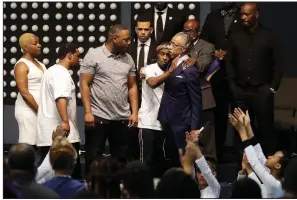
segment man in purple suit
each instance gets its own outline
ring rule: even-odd
[[[175,35],[170,42],[171,48],[171,58],[174,59],[173,62],[177,62],[175,71],[171,75],[165,82],[165,87],[159,110],[158,119],[162,124],[166,139],[164,147],[165,149],[165,156],[169,163],[170,167],[180,166],[178,150],[180,149],[184,150],[186,145],[186,136],[185,132],[191,132],[199,135],[199,121],[202,110],[201,90],[200,85],[199,72],[195,65],[191,65],[190,67],[184,66],[187,64],[183,61],[189,60],[188,52],[191,42],[190,36],[186,33],[180,32]]]

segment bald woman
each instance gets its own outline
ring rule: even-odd
[[[38,37],[30,33],[24,33],[19,39],[19,44],[23,52],[23,56],[19,59],[14,68],[14,73],[17,86],[19,92],[17,98],[15,105],[15,117],[18,123],[19,129],[19,136],[18,143],[25,143],[36,146],[37,122],[37,116],[39,100],[41,80],[44,73],[46,69],[45,65],[37,60],[37,58],[41,53],[41,46]]]

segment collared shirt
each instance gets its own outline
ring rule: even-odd
[[[131,56],[127,53],[123,53],[116,55],[110,53],[104,43],[103,45],[94,49],[88,51],[83,60],[80,64],[80,73],[84,73],[94,75],[93,83],[90,85],[91,101],[91,106],[92,112],[95,116],[103,118],[109,120],[124,120],[128,119],[131,114],[129,101],[128,100],[128,77],[136,75],[135,71],[136,71],[134,62]]]
[[[226,57],[227,71],[229,78],[236,83],[243,86],[250,85],[255,86],[268,85],[268,89],[269,91],[269,86],[276,90],[278,89],[280,83],[284,61],[282,49],[279,39],[273,32],[260,25],[251,32],[248,30],[241,30],[233,33],[229,40],[230,42]]]
[[[157,30],[157,24],[158,16],[159,18],[158,12],[163,12],[161,16],[162,17],[163,27],[163,32],[165,28],[166,19],[168,8],[167,6],[164,10],[160,11],[155,8],[154,9],[154,30]],[[157,34],[156,32],[158,31],[154,31],[155,33],[155,38],[157,38]]]
[[[150,46],[151,42],[151,38],[150,38],[144,43],[140,42],[138,38],[137,45],[137,69],[139,68],[138,66],[139,60],[139,56],[141,48],[141,44],[145,44],[144,49],[144,68],[147,64],[147,60]]]

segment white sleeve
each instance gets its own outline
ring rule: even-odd
[[[265,163],[267,160],[265,156],[259,143],[257,145],[253,146],[255,152],[257,156],[257,157],[261,164],[265,166]]]
[[[259,161],[252,145],[248,145],[250,146],[246,147],[244,151],[245,151],[248,161],[256,174],[257,174],[260,180],[261,180],[265,187],[267,193],[272,193],[277,189],[279,185],[279,181],[276,180],[265,168]]]
[[[61,73],[56,74],[53,78],[52,76],[51,85],[52,89],[54,98],[55,100],[61,97],[64,97],[68,99],[71,99],[71,95],[73,88],[72,82],[70,74],[66,74],[67,72],[66,73],[61,71]]]
[[[48,177],[48,178],[46,178],[48,181],[49,175],[50,177],[51,175],[50,179],[54,176],[51,176],[53,175],[53,171],[52,167],[50,163],[49,152],[48,152],[41,165],[38,167],[36,176],[35,177],[36,182],[39,182],[46,177]]]
[[[237,181],[242,179],[246,177],[246,175],[241,175],[238,171]]]
[[[203,174],[209,186],[212,190],[217,199],[218,197],[219,199],[221,187],[219,183],[212,173],[211,170],[208,165],[207,161],[206,161],[204,156],[195,161],[199,168]]]
[[[152,66],[148,65],[150,66],[145,66],[147,67],[143,68],[143,72],[145,73],[146,77],[146,81],[150,78],[155,77],[155,73],[154,75],[153,70],[151,70]]]

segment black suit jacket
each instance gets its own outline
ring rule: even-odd
[[[240,8],[238,8],[234,16],[231,24],[227,33],[226,35],[224,25],[224,19],[221,15],[221,9],[212,12],[208,14],[201,32],[200,37],[202,39],[214,45],[216,50],[222,49],[223,50],[227,50],[228,46],[228,41],[230,37],[231,34],[238,31],[243,29],[242,21],[240,17]],[[211,80],[212,84],[221,84],[222,81],[226,80],[227,76],[225,64],[225,60],[221,61],[220,62],[221,69],[217,72],[215,74],[212,78]]]
[[[151,64],[157,61],[156,56],[156,50],[157,46],[156,42],[152,37],[151,41],[147,58],[147,65],[150,64]],[[129,53],[133,59],[134,62],[136,67],[137,72],[138,72],[137,65],[138,64],[137,61],[137,40],[136,40],[132,42],[130,46]]]
[[[171,41],[172,37],[177,33],[182,31],[183,30],[183,26],[186,21],[186,18],[177,12],[173,11],[172,9],[168,7],[165,23],[165,27],[164,28],[162,37],[160,42],[157,43],[159,44],[163,42],[167,42]],[[150,10],[142,13],[139,15],[144,15],[150,19],[151,23],[152,25],[153,23],[153,28],[155,27],[154,22],[154,14],[155,16],[154,8]],[[155,34],[155,29],[152,34],[152,39],[153,37],[156,41]],[[136,38],[136,34],[135,33],[134,38]],[[135,26],[137,24],[134,24],[134,28]]]
[[[227,33],[226,35],[224,25],[224,19],[221,15],[221,9],[215,11],[208,14],[203,27],[200,37],[201,38],[211,43],[215,46],[216,50],[220,49],[225,50],[227,49],[229,35],[233,32],[244,29],[243,28],[242,21],[240,17],[240,11],[239,7],[235,13],[233,20]]]

